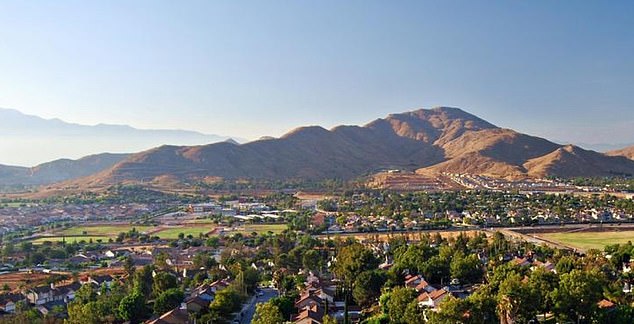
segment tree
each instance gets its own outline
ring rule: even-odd
[[[152,288],[154,296],[157,296],[166,291],[172,288],[176,288],[178,285],[176,277],[170,273],[164,272],[160,272],[154,276]]]
[[[302,264],[305,269],[312,270],[318,270],[320,262],[320,257],[319,253],[315,250],[312,250],[312,249],[305,252],[302,259]]]
[[[381,294],[381,289],[387,278],[385,274],[376,270],[371,271],[364,271],[355,280],[353,291],[353,297],[358,304],[362,306],[370,306]]]
[[[232,287],[230,287],[217,292],[214,301],[210,305],[211,311],[221,315],[227,316],[237,310],[240,306],[241,302],[241,298],[239,293]]]
[[[421,265],[421,272],[426,279],[431,282],[438,283],[443,283],[443,281],[449,278],[450,272],[449,261],[445,259],[438,255],[432,257]]]
[[[498,303],[498,311],[500,318],[502,324],[511,323],[525,323],[535,318],[539,304],[538,297],[533,294],[534,290],[522,281],[522,278],[519,274],[513,273],[500,284],[497,297]]]
[[[418,301],[414,300],[408,304],[405,310],[403,319],[406,323],[410,324],[414,324],[425,323],[424,310],[418,305]]]
[[[199,269],[200,268],[209,269],[216,265],[216,260],[208,254],[206,253],[197,253],[194,257],[193,262],[194,266]]]
[[[70,324],[97,324],[102,323],[101,311],[98,302],[90,302],[84,303],[80,300],[76,300],[68,304],[67,309],[68,316],[67,323]]]
[[[576,263],[574,258],[567,256],[563,256],[556,265],[555,269],[559,275],[563,274],[568,273],[573,270],[576,266],[575,263]]]
[[[470,322],[469,319],[470,317],[467,315],[470,309],[470,305],[468,301],[460,299],[451,296],[446,299],[440,304],[440,309],[435,312],[428,312],[430,319],[430,323],[449,324],[461,323],[465,323]]]
[[[263,303],[257,304],[254,316],[252,322],[254,324],[277,324],[283,322],[284,320],[280,311],[277,306],[269,302],[270,303]]]
[[[82,285],[77,291],[75,295],[76,300],[77,300],[81,303],[85,304],[96,300],[97,293],[94,289],[92,284],[85,284],[87,285]]]
[[[135,274],[136,269],[134,265],[134,260],[132,256],[130,255],[129,255],[125,257],[124,264],[124,270],[128,275],[129,278],[133,278],[134,272]]]
[[[559,279],[556,274],[543,268],[538,268],[531,272],[528,282],[533,295],[537,299],[538,311],[544,314],[550,312],[553,304],[550,294],[553,291],[558,287]]]
[[[473,254],[466,256],[461,252],[457,252],[454,256],[451,261],[450,266],[451,277],[459,279],[461,283],[474,283],[478,282],[482,280],[483,273],[483,269],[482,264],[478,258],[475,254]]]
[[[407,307],[417,296],[416,291],[412,289],[403,287],[398,287],[393,289],[390,295],[389,299],[386,304],[387,312],[391,323],[404,323],[404,317]]]
[[[146,265],[140,271],[136,271],[134,275],[134,289],[138,291],[142,294],[147,298],[149,298],[152,292],[153,280],[152,274],[154,270],[152,266]]]
[[[560,318],[571,320],[589,319],[595,311],[597,307],[597,302],[602,299],[602,291],[596,287],[603,287],[600,273],[594,272],[587,272],[575,269],[560,276],[559,286],[552,293],[551,297],[554,302],[554,311]]]
[[[154,263],[157,268],[162,270],[165,271],[169,270],[170,266],[168,264],[169,256],[168,254],[164,252],[160,252],[154,259]]]
[[[291,315],[296,312],[294,305],[294,299],[288,296],[279,296],[281,297],[276,297],[272,298],[269,302],[274,305],[277,306],[280,311],[282,315],[283,319],[287,320],[290,319]]]
[[[175,308],[180,305],[184,298],[184,293],[180,289],[172,288],[161,293],[156,299],[154,305],[154,314],[162,314],[170,310]]]
[[[131,324],[137,323],[145,317],[146,313],[145,298],[139,291],[135,290],[132,293],[124,297],[121,301],[118,308],[118,315],[124,320],[130,321]]]
[[[254,269],[250,267],[240,272],[236,277],[237,288],[238,288],[240,292],[245,293],[252,293],[257,286],[260,277],[260,273]]]
[[[333,317],[329,315],[325,315],[322,320],[322,324],[338,324],[337,320]]]
[[[333,271],[338,277],[342,279],[347,289],[351,288],[358,275],[363,272],[369,270],[375,270],[378,266],[379,262],[370,250],[361,244],[357,243],[352,244],[341,248],[337,256],[337,260],[335,263]]]

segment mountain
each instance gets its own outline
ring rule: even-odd
[[[124,125],[114,125],[102,124],[91,126],[68,123],[58,119],[45,119],[35,116],[27,115],[15,110],[0,108],[0,135],[3,139],[0,143],[0,162],[7,164],[29,166],[63,157],[70,157],[75,158],[103,152],[137,152],[149,149],[163,144],[184,145],[197,145],[223,141],[231,137],[216,135],[208,135],[192,131],[176,130],[143,130]]]
[[[159,182],[165,180],[189,181],[208,177],[278,179],[300,178],[309,179],[340,178],[349,179],[374,173],[386,169],[400,169],[435,174],[442,172],[479,174],[505,178],[543,177],[548,175],[561,176],[592,176],[622,174],[634,174],[634,162],[621,157],[614,157],[572,146],[563,146],[541,138],[519,133],[509,129],[500,128],[482,119],[456,108],[439,107],[391,115],[371,122],[364,126],[339,126],[329,130],[316,126],[298,128],[277,139],[267,138],[240,145],[225,142],[201,146],[162,146],[133,155],[107,170],[73,182],[77,186],[100,186],[124,182]]]
[[[608,156],[597,152],[583,149],[573,145],[566,145],[555,150],[547,155],[530,160],[524,165],[529,171],[529,175],[539,176],[550,175],[555,175],[565,177],[585,176],[589,177],[608,176],[630,176],[634,174],[634,161],[621,157]]]
[[[88,156],[77,160],[62,159],[42,164],[31,168],[0,165],[0,186],[27,185],[44,185],[87,176],[111,167],[120,162],[129,156],[129,154],[116,154],[105,153],[101,154]]]
[[[630,146],[625,148],[617,150],[610,151],[606,153],[607,155],[614,156],[621,156],[634,160],[634,146]]]

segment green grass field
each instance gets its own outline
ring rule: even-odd
[[[585,232],[563,233],[546,233],[538,235],[550,240],[559,242],[565,245],[582,249],[596,249],[603,250],[606,245],[615,244],[624,244],[630,241],[634,242],[634,231],[621,231],[619,232]]]
[[[186,236],[191,235],[195,237],[198,237],[200,233],[205,234],[211,231],[215,228],[215,225],[207,224],[200,224],[202,225],[168,228],[152,234],[152,236],[158,236],[162,239],[177,239],[179,234],[182,233]]]
[[[186,236],[191,235],[197,238],[200,233],[205,234],[214,230],[216,226],[208,221],[201,220],[201,222],[183,224],[183,226],[166,228],[162,229],[153,226],[127,225],[81,226],[61,230],[54,233],[55,236],[36,239],[32,241],[35,244],[40,244],[45,241],[55,242],[60,241],[66,236],[66,242],[83,240],[87,241],[91,238],[95,241],[99,239],[106,243],[110,238],[115,239],[120,232],[127,232],[134,228],[141,233],[146,232],[151,233],[150,235],[170,240],[177,239],[181,232]],[[255,231],[259,234],[264,234],[270,231],[276,234],[280,233],[287,228],[287,224],[246,224],[238,232],[244,235],[248,235]]]
[[[139,232],[143,232],[150,231],[156,228],[153,226],[127,225],[115,225],[93,226],[83,226],[68,228],[61,231],[55,234],[62,235],[86,235],[105,236],[115,238],[119,233],[123,232],[127,232],[134,228]]]
[[[194,219],[186,221],[187,224],[216,224],[210,219]]]
[[[270,231],[274,233],[274,234],[278,234],[287,229],[287,224],[244,224],[244,230],[238,232],[245,234],[249,234],[253,232],[257,232],[259,234],[264,234]]]
[[[87,242],[91,239],[96,243],[98,239],[105,243],[111,238],[107,236],[77,236],[71,237],[65,236],[67,237],[61,236],[54,236],[52,237],[43,237],[30,241],[31,243],[36,244],[42,244],[47,241],[52,242],[60,242],[64,240],[68,243],[79,242],[83,240]]]

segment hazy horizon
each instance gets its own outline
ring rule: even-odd
[[[252,139],[267,136],[277,137],[298,126],[319,125],[328,128],[341,124],[359,125],[391,113],[438,106],[458,107],[499,126],[561,142],[616,145],[634,143],[634,19],[634,3],[627,1],[598,2],[548,1],[518,2],[496,1],[464,1],[448,2],[406,1],[394,3],[375,1],[269,2],[145,1],[129,2],[33,1],[5,1],[0,4],[0,37],[4,50],[0,52],[0,106],[30,114],[84,125],[107,124],[129,125],[142,129],[180,129]]]
[[[214,143],[229,138],[244,143],[262,138],[266,135],[251,139],[247,139],[227,134],[208,134],[185,129],[146,129],[124,124],[107,124],[101,123],[90,125],[71,123],[59,118],[46,118],[45,121],[52,121],[65,123],[70,126],[91,127],[110,127],[126,129],[143,132],[175,132],[174,137],[159,137],[149,142],[141,138],[134,138],[126,137],[124,142],[116,140],[120,137],[116,134],[109,134],[102,130],[95,129],[91,137],[79,136],[71,132],[60,137],[49,137],[44,135],[20,134],[3,135],[3,140],[0,144],[0,165],[32,167],[59,159],[77,159],[91,155],[103,153],[136,153],[162,145],[201,145]],[[576,142],[553,138],[545,138],[556,143],[563,144],[573,144],[588,149],[599,151],[604,151],[617,149],[632,145],[633,143],[588,143]],[[294,127],[311,126],[319,126],[329,129],[333,127],[317,124],[307,124]],[[377,118],[382,118],[386,116],[375,116],[358,125],[360,126]],[[24,114],[16,109],[0,107],[0,111],[8,110]],[[186,136],[190,131],[195,138],[183,137],[182,131]],[[83,150],[76,148],[86,146],[86,141],[90,142],[90,146]],[[24,116],[42,118],[40,116],[25,114]],[[400,113],[413,110],[394,111],[393,113]],[[294,129],[287,129],[282,135]],[[528,134],[541,137],[541,134]],[[503,125],[496,125],[503,128],[507,128]],[[436,107],[423,107],[429,109]],[[37,148],[34,152],[33,148]]]

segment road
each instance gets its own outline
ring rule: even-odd
[[[271,288],[263,288],[261,290],[262,296],[258,296],[249,304],[244,307],[241,313],[242,315],[242,319],[239,324],[246,324],[251,323],[255,312],[256,306],[259,303],[265,303],[271,299],[278,296],[278,290]]]

